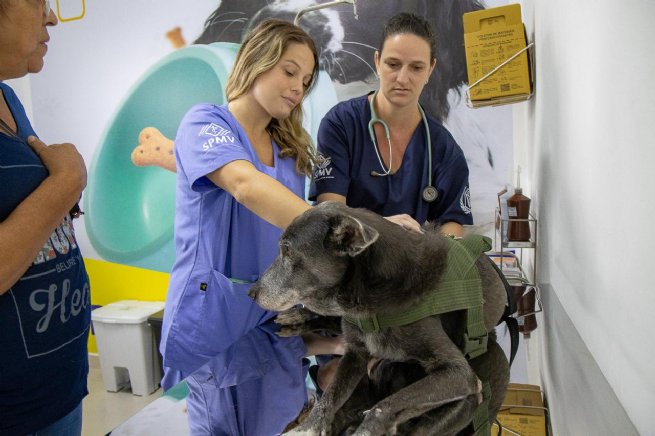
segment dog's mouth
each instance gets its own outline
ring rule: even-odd
[[[249,297],[253,299],[258,305],[264,309],[279,312],[287,310],[298,304],[292,300],[287,298],[283,299],[278,298],[281,294],[287,296],[293,295],[297,295],[297,292],[285,290],[283,293],[270,293],[265,291],[262,287],[255,283],[250,289],[248,293]]]

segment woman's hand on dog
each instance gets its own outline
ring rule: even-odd
[[[399,225],[405,229],[412,232],[419,233],[423,233],[423,231],[420,224],[409,215],[407,214],[398,214],[400,215],[395,215],[387,217],[384,217],[388,220],[394,223]]]

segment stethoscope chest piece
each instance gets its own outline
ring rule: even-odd
[[[422,196],[423,200],[429,203],[434,201],[437,200],[438,196],[438,190],[433,186],[429,185],[424,188],[422,192]]]

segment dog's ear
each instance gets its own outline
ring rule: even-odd
[[[379,232],[372,227],[349,215],[340,214],[329,218],[329,229],[325,239],[325,247],[336,252],[337,255],[354,257],[358,255],[377,240],[379,236]]]

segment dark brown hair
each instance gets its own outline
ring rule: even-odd
[[[426,41],[430,48],[430,53],[431,61],[436,59],[437,47],[437,40],[436,35],[428,21],[417,15],[410,13],[402,12],[391,17],[385,24],[379,51],[382,52],[386,40],[390,37],[399,34],[412,34],[417,36]]]

